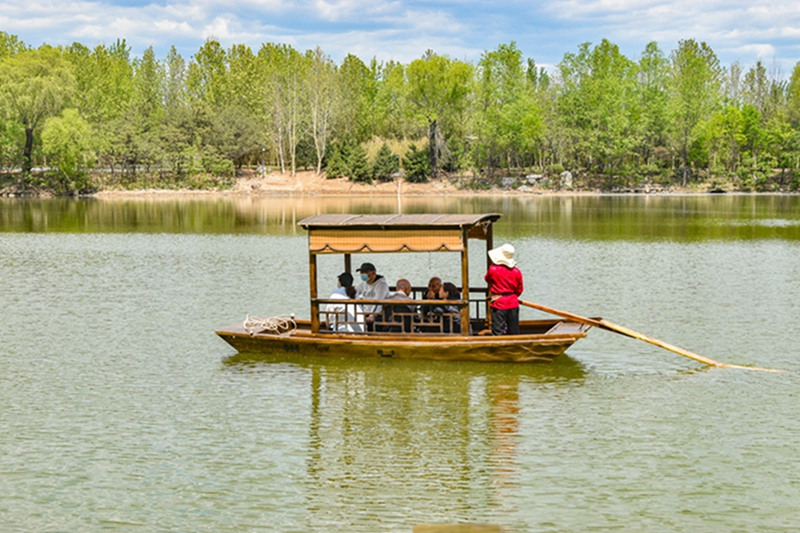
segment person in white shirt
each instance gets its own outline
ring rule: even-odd
[[[360,273],[361,281],[356,287],[356,291],[358,299],[378,300],[387,299],[391,293],[387,282],[384,276],[377,274],[375,266],[371,263],[365,262],[356,270]],[[366,304],[362,306],[366,314],[365,321],[368,331],[372,331],[374,326],[375,316],[382,311],[382,306],[374,304]]]
[[[357,304],[340,304],[327,304],[325,310],[329,329],[334,331],[343,332],[360,333],[364,331],[364,319],[365,315],[361,306]],[[337,290],[336,288],[329,297],[331,299],[356,299],[357,295],[356,290],[353,286],[353,276],[348,272],[344,272],[338,276]]]

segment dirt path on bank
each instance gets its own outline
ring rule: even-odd
[[[333,196],[339,195],[366,196],[370,195],[385,196],[396,196],[398,192],[404,196],[453,195],[517,195],[526,193],[515,190],[494,189],[482,191],[459,188],[447,178],[420,184],[400,180],[391,182],[367,184],[353,182],[346,178],[327,179],[324,175],[319,176],[313,171],[298,171],[295,176],[273,172],[263,177],[255,175],[246,175],[237,179],[233,188],[219,191],[150,189],[144,190],[111,190],[98,192],[94,196],[100,197],[176,195],[273,196],[312,196],[316,195]],[[557,191],[533,189],[526,194],[557,194]]]
[[[461,193],[474,194],[475,191],[458,189],[445,180],[420,184],[410,183],[403,181],[367,184],[353,182],[346,178],[327,179],[324,175],[318,175],[313,171],[298,171],[295,176],[273,172],[264,177],[253,175],[237,178],[234,188],[220,191],[166,190],[101,191],[95,196],[164,195],[184,195],[188,194],[209,195],[265,196],[276,195],[378,195],[384,196],[397,195],[399,190],[402,195],[456,194]]]

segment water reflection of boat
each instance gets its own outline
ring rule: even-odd
[[[363,357],[387,357],[411,359],[512,362],[550,362],[580,338],[585,337],[589,326],[567,319],[531,320],[520,321],[520,335],[492,336],[486,289],[469,287],[469,244],[472,239],[485,241],[487,253],[493,246],[492,226],[501,216],[497,214],[476,214],[472,215],[317,215],[302,220],[298,224],[308,231],[311,320],[294,320],[287,324],[263,322],[255,326],[242,322],[217,331],[218,335],[241,352],[279,353]],[[418,286],[414,290],[414,305],[449,305],[459,310],[448,319],[457,318],[461,326],[459,331],[447,326],[447,317],[427,318],[416,313],[402,312],[409,302],[402,300],[348,300],[319,298],[317,286],[317,256],[323,254],[343,254],[345,271],[352,271],[351,255],[355,253],[394,253],[399,252],[452,252],[461,254],[461,300],[424,300],[417,297],[424,289]],[[375,332],[350,332],[346,326],[363,322],[363,316],[347,318],[325,306],[334,305],[337,310],[348,304],[380,305],[383,310],[375,318]]]
[[[473,363],[467,362],[456,366],[433,363],[421,360],[404,360],[399,367],[392,368],[399,372],[408,372],[410,376],[419,376],[419,372],[432,369],[444,376],[458,376],[453,379],[460,379],[473,374],[491,380],[504,380],[511,376],[525,383],[564,383],[582,381],[586,376],[586,368],[582,363],[568,354],[564,354],[551,364],[545,365],[485,365],[478,362]],[[227,368],[247,371],[258,368],[269,368],[264,365],[288,365],[293,368],[310,370],[318,367],[329,373],[344,372],[379,372],[386,369],[384,361],[376,358],[332,358],[326,355],[311,355],[299,358],[292,353],[278,352],[239,352],[223,359],[222,362]]]
[[[234,374],[237,382],[242,379],[258,383],[259,401],[283,415],[263,421],[264,432],[294,436],[281,441],[291,443],[292,459],[305,465],[304,475],[292,477],[302,485],[308,508],[305,531],[374,530],[378,520],[385,531],[411,531],[411,523],[452,521],[453,517],[501,523],[510,530],[526,531],[519,495],[530,461],[528,445],[537,441],[530,434],[540,423],[537,405],[541,391],[561,390],[565,393],[584,384],[586,368],[566,353],[549,365],[491,365],[469,362],[454,364],[433,361],[338,358],[321,356],[297,357],[290,354],[235,354],[223,361],[223,372]]]

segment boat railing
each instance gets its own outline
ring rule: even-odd
[[[361,333],[373,335],[390,334],[461,334],[460,310],[470,305],[473,301],[459,300],[395,299],[357,299],[325,298],[312,300],[312,304],[319,310],[320,333]]]
[[[488,289],[484,287],[480,288],[469,287],[470,296],[469,300],[470,306],[470,320],[485,320],[488,310]],[[427,286],[424,287],[416,286],[412,288],[412,298],[416,300],[425,296],[428,290]],[[393,286],[390,290],[394,291],[396,290]],[[460,286],[457,290],[461,291]]]

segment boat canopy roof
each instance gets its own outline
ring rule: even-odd
[[[382,214],[376,215],[326,214],[305,218],[298,224],[309,231],[309,251],[313,254],[333,253],[404,252],[465,251],[469,238],[486,240],[491,233],[491,224],[500,218],[501,214],[490,213],[486,214]]]

